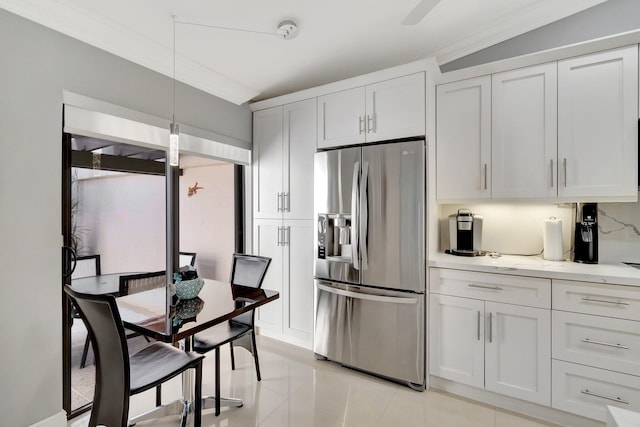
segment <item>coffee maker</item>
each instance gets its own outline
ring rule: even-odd
[[[594,264],[598,263],[598,240],[597,217],[597,203],[576,203],[576,217],[574,241],[574,261],[581,263],[589,263]]]
[[[472,210],[466,209],[459,209],[456,214],[449,215],[449,223],[450,243],[451,249],[445,252],[456,255],[465,256],[473,256],[482,255],[482,224],[483,220],[482,216],[473,214]]]

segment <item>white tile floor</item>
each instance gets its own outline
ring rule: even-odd
[[[262,377],[261,383],[256,381],[253,363],[249,353],[242,349],[236,349],[236,371],[231,371],[228,348],[222,350],[221,370],[223,395],[242,398],[244,402],[243,408],[224,408],[217,418],[211,409],[203,412],[203,426],[308,427],[314,426],[387,427],[454,427],[540,427],[549,425],[505,411],[436,391],[416,392],[406,387],[341,367],[335,363],[316,360],[310,351],[258,336]],[[130,412],[132,416],[154,407],[155,394],[153,390],[132,397]],[[213,394],[214,384],[213,357],[209,357],[204,364],[203,394]],[[163,387],[163,399],[166,403],[181,395],[180,380],[173,380]],[[137,424],[137,426],[169,427],[180,425],[176,416],[165,420]],[[88,415],[69,422],[69,427],[87,426]]]

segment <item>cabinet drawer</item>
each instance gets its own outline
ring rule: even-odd
[[[553,280],[553,309],[619,318],[640,321],[640,288],[628,286],[614,285],[606,285],[594,283]]]
[[[508,275],[436,268],[430,268],[430,291],[435,293],[474,298],[490,301],[499,302],[543,308],[551,308],[551,280],[547,279]]]
[[[606,418],[606,406],[610,405],[634,411],[640,411],[640,377],[618,373],[596,368],[556,360],[552,360],[552,379],[553,383],[552,400],[552,407],[558,409],[604,422]]]
[[[553,329],[553,358],[640,376],[640,322],[558,311],[553,311],[552,315]]]

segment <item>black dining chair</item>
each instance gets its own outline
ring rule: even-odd
[[[180,251],[179,254],[179,266],[181,267],[190,266],[194,267],[195,265],[195,261],[197,253],[193,252],[186,252]]]
[[[231,345],[231,353],[232,369],[235,369],[234,345],[245,348],[250,351],[254,358],[257,377],[259,382],[261,379],[254,327],[255,310],[251,310],[232,319],[228,322],[208,329],[202,333],[194,335],[193,346],[194,351],[203,354],[215,349],[215,404],[215,414],[219,416],[220,410],[220,347],[228,343]],[[242,254],[234,254],[233,258],[230,282],[235,285],[239,285],[257,288],[261,288],[265,276],[272,258]]]
[[[119,277],[119,288],[118,295],[121,296],[142,292],[147,290],[165,287],[167,283],[166,280],[166,273],[163,269],[162,271],[139,273],[128,275],[123,275]]]
[[[101,269],[100,254],[95,254],[92,255],[77,256],[75,267],[71,275],[71,280],[76,279],[93,276],[99,276],[101,273]],[[90,340],[87,332],[81,358],[80,367],[81,369],[85,367],[89,349],[90,347]],[[75,319],[80,319],[81,317],[75,305],[72,310],[72,317]]]
[[[93,404],[89,423],[89,427],[100,425],[115,427],[128,427],[129,397],[158,386],[190,369],[195,369],[194,412],[194,426],[199,427],[201,423],[202,393],[202,362],[203,356],[185,352],[170,345],[154,341],[135,354],[129,355],[125,330],[113,295],[98,295],[79,293],[65,285],[64,289],[81,314],[88,329],[95,355],[96,379]]]

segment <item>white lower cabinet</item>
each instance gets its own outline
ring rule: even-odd
[[[549,405],[551,401],[551,363],[550,310],[544,309],[489,302],[485,302],[485,308],[489,318],[489,326],[488,337],[485,341],[485,389],[543,405]]]
[[[313,221],[309,220],[266,220],[254,220],[254,250],[256,254],[273,258],[263,282],[263,288],[277,291],[281,294],[279,299],[258,309],[255,323],[261,331],[285,341],[311,349],[313,326],[313,236]]]
[[[464,280],[471,273],[444,269],[431,269],[430,276],[432,290],[430,301],[430,374],[461,383],[532,402],[549,406],[551,402],[551,362],[550,309],[490,301],[492,295],[488,293],[484,300],[454,295],[434,294],[433,289],[443,289],[439,283],[441,277]],[[476,292],[480,289],[492,292],[495,299],[505,299],[501,292],[512,277],[514,283],[525,281],[521,286],[528,288],[526,278],[504,275],[495,275],[483,273],[472,273],[475,279],[470,291]],[[499,284],[491,283],[492,276],[500,276]],[[464,294],[464,288],[452,292]],[[478,281],[483,288],[478,288]]]
[[[640,412],[640,287],[493,273],[432,267],[429,271],[430,300],[429,305],[429,372],[432,376],[545,406],[563,424],[571,414],[601,422],[606,422],[608,405]],[[494,402],[496,397],[492,396],[489,401]]]
[[[431,294],[430,303],[430,374],[480,388],[484,388],[484,302],[479,300],[443,295]]]
[[[634,411],[640,411],[640,385],[638,381],[638,377],[611,371],[553,359],[553,398],[552,407],[603,422],[606,422],[606,406],[610,405]]]
[[[552,371],[553,393],[552,407],[604,422],[607,416],[606,406],[610,405],[634,411],[640,411],[640,320],[640,287],[562,280],[553,280],[553,367]]]

